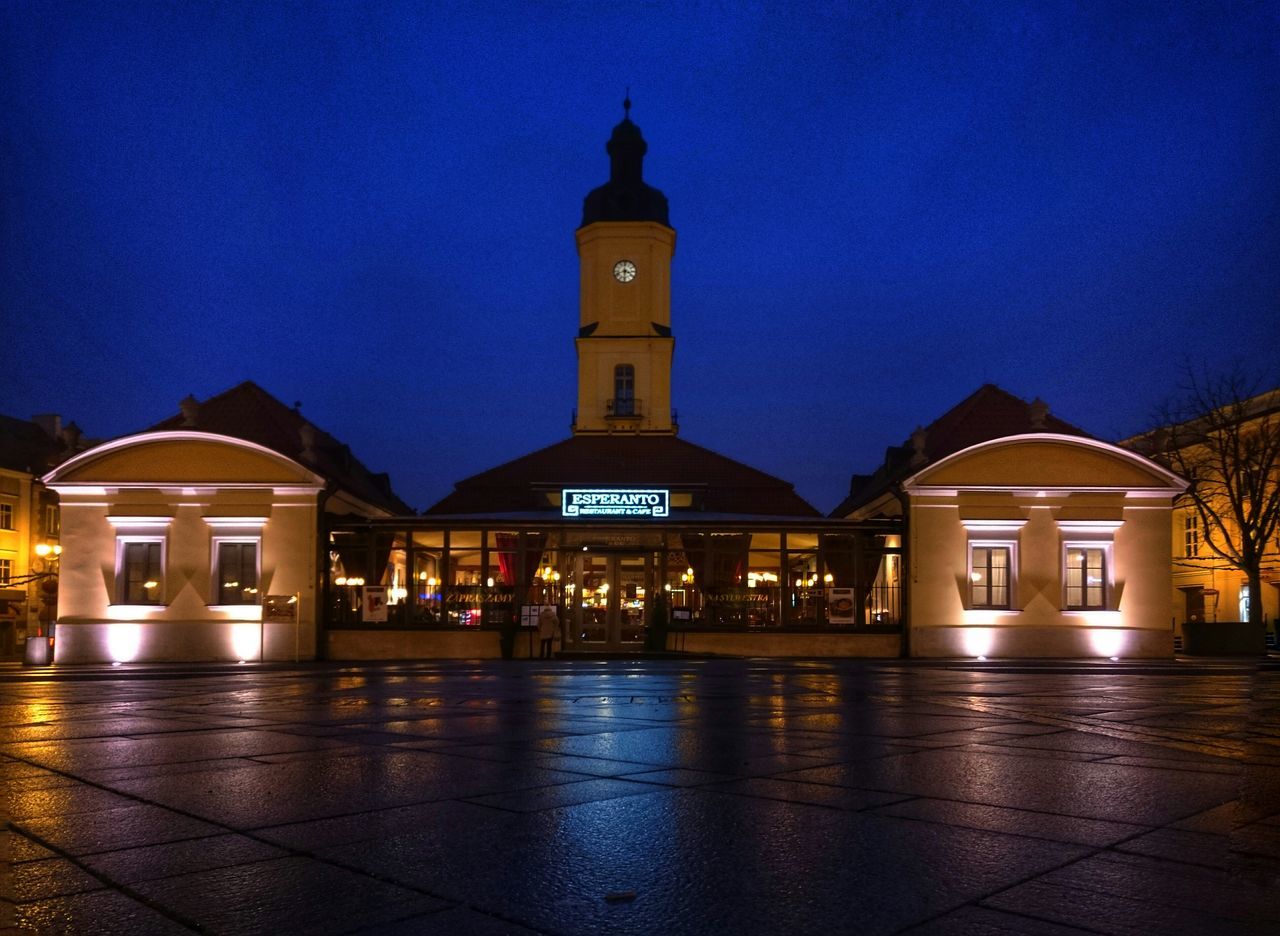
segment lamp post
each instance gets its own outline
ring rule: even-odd
[[[30,565],[34,574],[30,579],[29,600],[39,603],[35,635],[28,634],[23,661],[29,664],[46,665],[51,661],[51,643],[54,636],[57,609],[58,565],[62,552],[61,544],[45,541],[34,545],[35,558]]]

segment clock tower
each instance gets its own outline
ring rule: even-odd
[[[675,231],[669,226],[667,201],[662,192],[642,181],[642,163],[647,147],[639,129],[629,118],[630,99],[624,101],[624,120],[615,127],[606,146],[611,165],[610,180],[585,196],[582,224],[575,233],[580,263],[580,324],[576,346],[578,365],[578,403],[573,430],[576,435],[618,433],[674,436],[677,430],[671,413],[670,380],[674,343],[670,326],[670,267],[675,245]]]

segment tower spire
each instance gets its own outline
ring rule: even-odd
[[[624,120],[629,120],[629,112],[632,105],[629,94],[629,87],[627,85],[624,100]]]

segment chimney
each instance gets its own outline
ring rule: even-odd
[[[927,439],[927,431],[922,427],[917,427],[911,436],[911,443],[913,450],[911,461],[912,465],[921,465],[927,462],[927,457],[925,452],[925,448]]]
[[[40,414],[32,417],[31,421],[37,425],[52,439],[58,439],[61,434],[61,418],[59,414]]]
[[[299,428],[299,434],[302,447],[299,457],[301,461],[313,464],[316,462],[316,453],[314,448],[316,439],[316,431],[314,426],[307,422],[303,422]]]
[[[183,419],[182,425],[185,427],[194,427],[198,426],[199,401],[190,394],[180,402],[180,407]]]
[[[82,436],[82,431],[74,421],[72,421],[62,428],[61,439],[66,448],[69,453],[75,453],[79,451],[79,447]]]
[[[1049,411],[1049,406],[1038,397],[1028,406],[1031,429],[1035,431],[1043,431],[1046,427],[1046,421]]]

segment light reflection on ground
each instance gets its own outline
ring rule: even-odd
[[[1052,924],[1099,931],[1162,931],[1173,922],[1204,932],[1280,928],[1280,675],[1251,668],[1050,668],[1040,672],[818,661],[661,661],[460,663],[161,673],[143,668],[40,681],[20,669],[0,673],[0,780],[9,794],[13,891],[20,921],[40,932],[343,932],[401,922],[396,932],[706,933],[757,932],[1040,931]]]

